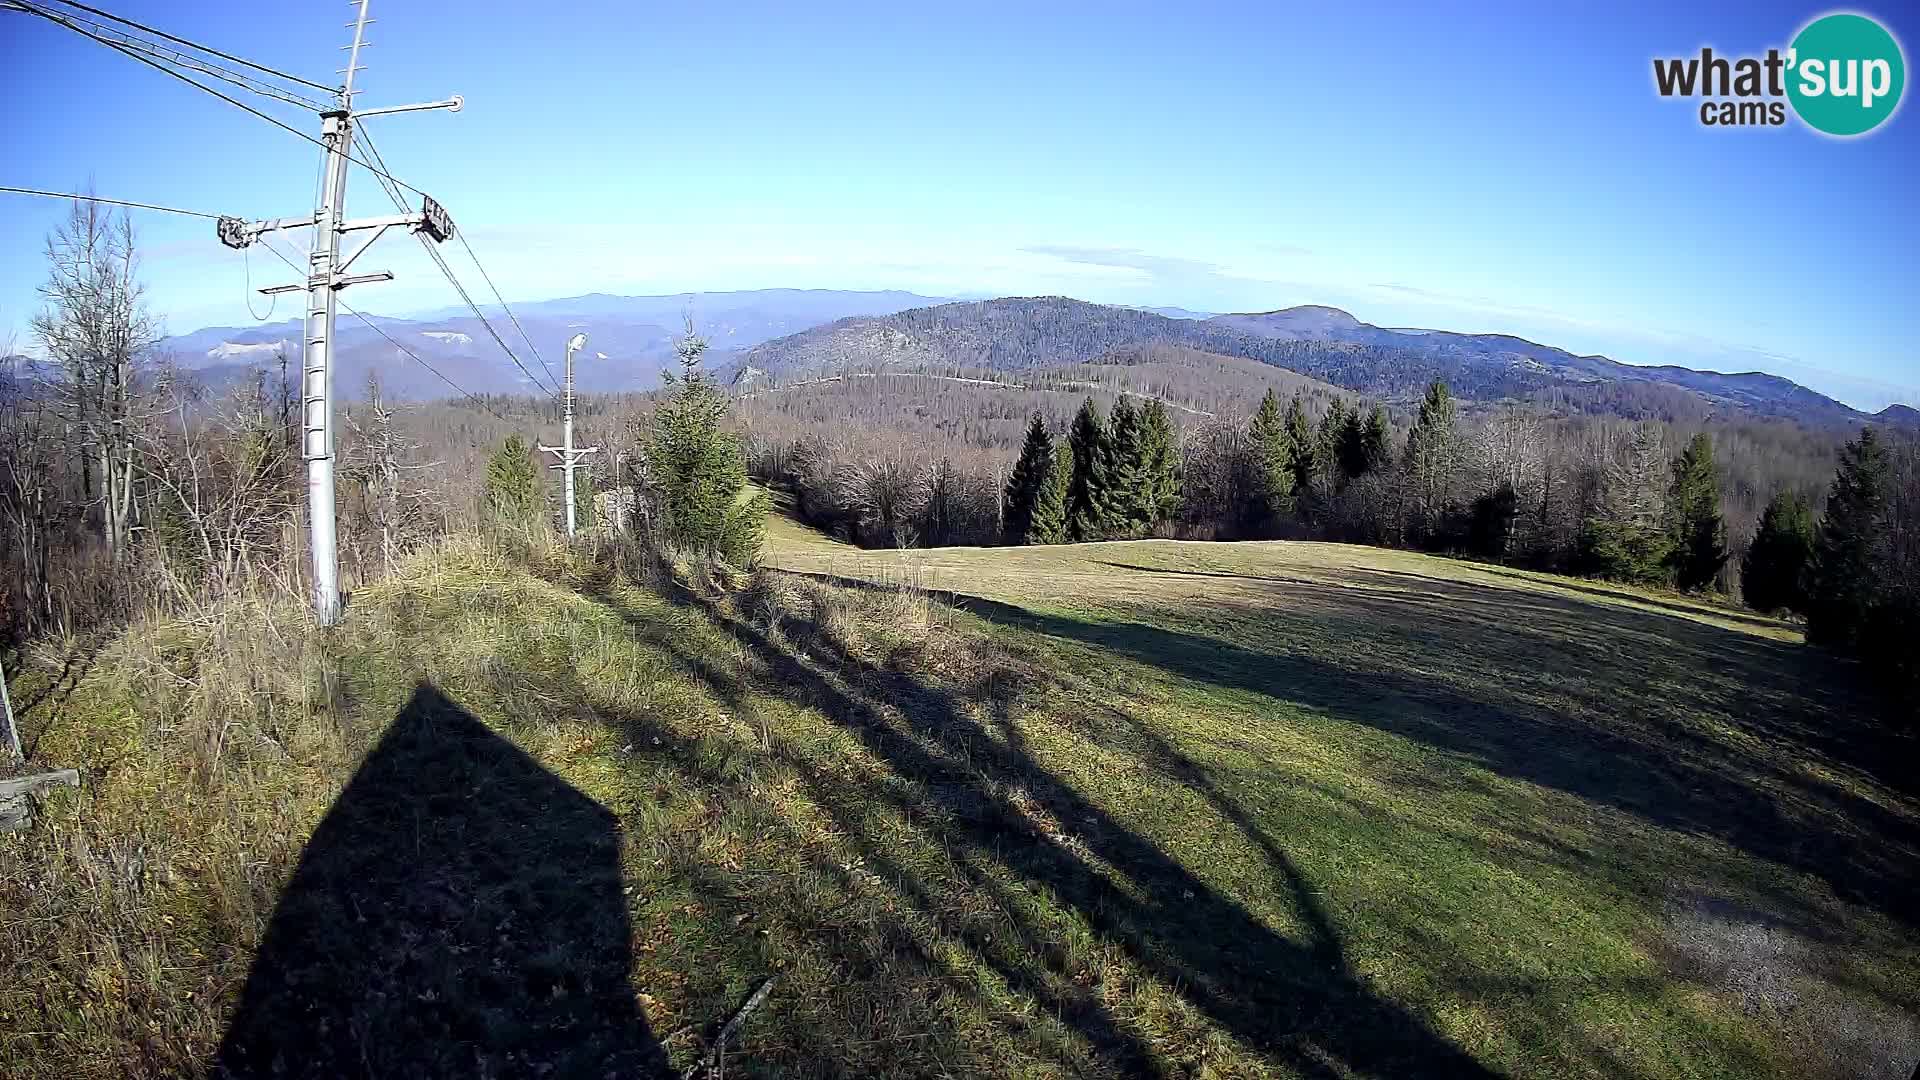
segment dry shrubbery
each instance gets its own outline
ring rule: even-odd
[[[853,447],[812,435],[774,454],[763,455],[758,465],[764,478],[795,493],[795,508],[804,519],[833,534],[868,547],[891,547],[988,545],[1000,542],[1000,501],[997,475],[966,471],[948,456],[934,460],[909,446],[877,444],[867,439]]]
[[[501,531],[432,542],[355,597],[343,626],[321,633],[310,627],[302,596],[235,593],[195,609],[144,615],[94,659],[90,672],[49,699],[30,692],[25,733],[35,757],[80,769],[84,783],[44,800],[34,829],[0,838],[0,1011],[8,1029],[7,1056],[39,1076],[61,1061],[65,1076],[173,1075],[202,1072],[220,1051],[240,988],[254,971],[273,917],[315,833],[415,685],[428,680],[523,739],[571,747],[601,728],[574,723],[580,716],[656,708],[658,699],[692,692],[652,671],[627,679],[639,631],[612,631],[592,597],[641,583],[748,619],[819,662],[964,663],[970,654],[919,571],[905,570],[896,586],[866,591],[769,571],[750,572],[634,539],[600,537],[569,553],[545,530]],[[524,622],[555,602],[567,604],[534,629]],[[36,668],[55,669],[60,659],[44,644]],[[696,692],[686,700],[698,711],[712,707]]]
[[[10,1040],[6,1055],[24,1061],[75,1063],[68,1075],[184,1074],[201,1071],[219,1042],[233,992],[248,973],[278,894],[301,858],[305,842],[420,673],[513,695],[518,685],[492,658],[512,635],[482,618],[446,649],[425,644],[432,632],[447,629],[441,608],[508,585],[526,558],[556,574],[577,563],[561,558],[552,542],[470,536],[438,542],[400,564],[393,578],[364,590],[341,630],[314,631],[301,596],[237,593],[187,611],[147,614],[93,657],[84,678],[24,695],[23,734],[34,758],[81,770],[82,787],[50,794],[33,829],[0,839],[0,997]],[[36,669],[59,670],[57,642],[36,646]],[[527,700],[545,700],[551,690],[537,686]]]

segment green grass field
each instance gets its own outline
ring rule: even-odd
[[[477,544],[424,557],[353,601],[347,626],[324,646],[298,640],[295,612],[267,607],[226,624],[145,626],[47,694],[26,685],[28,737],[41,761],[82,767],[87,783],[48,801],[36,830],[0,841],[0,1073],[87,1076],[284,1067],[329,1074],[638,1075],[694,1062],[753,988],[777,980],[727,1059],[728,1075],[1906,1077],[1920,1053],[1919,819],[1906,748],[1876,733],[1851,669],[1804,648],[1787,625],[1690,600],[1396,552],[1325,544],[1110,543],[1056,548],[862,552],[776,520],[763,572],[735,591],[633,581],[581,557],[516,558]]]

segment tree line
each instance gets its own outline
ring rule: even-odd
[[[756,457],[762,480],[791,489],[801,515],[856,542],[886,545],[961,543],[1052,544],[1156,536],[1234,539],[1303,538],[1342,540],[1447,553],[1632,584],[1741,598],[1754,609],[1805,618],[1810,640],[1869,657],[1878,669],[1911,679],[1911,662],[1872,651],[1915,618],[1920,478],[1910,437],[1893,440],[1868,427],[1844,447],[1830,485],[1817,484],[1811,466],[1772,470],[1774,490],[1737,536],[1728,514],[1729,491],[1746,500],[1769,475],[1748,465],[1739,483],[1731,481],[1719,458],[1722,441],[1750,453],[1754,438],[1780,430],[1775,425],[1680,425],[1663,421],[1555,417],[1522,402],[1477,409],[1472,419],[1444,382],[1433,382],[1403,427],[1382,404],[1297,392],[1285,402],[1269,388],[1248,417],[1184,415],[1120,392],[1106,411],[1089,395],[1069,419],[1031,411],[1010,469],[994,462],[990,476],[959,476],[952,456],[934,457],[924,438],[890,440],[884,430],[863,433],[860,454],[816,431]]]
[[[1004,495],[1004,534],[1009,543],[1048,543],[1141,537],[1175,515],[1180,505],[1178,450],[1175,431],[1163,403],[1155,399],[1137,408],[1130,397],[1122,396],[1109,416],[1103,416],[1091,397],[1085,401],[1064,438],[1056,441],[1038,414],[1032,417],[1023,449],[1007,482]]]

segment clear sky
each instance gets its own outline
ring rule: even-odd
[[[1766,3],[1609,5],[1579,14],[1548,5],[1186,3],[791,4],[374,0],[362,107],[465,95],[467,109],[368,120],[392,171],[446,204],[510,300],[780,286],[908,290],[954,296],[1060,293],[1097,301],[1228,311],[1328,302],[1378,324],[1503,331],[1631,362],[1777,372],[1866,409],[1920,398],[1920,351],[1914,347],[1920,117],[1910,103],[1871,136],[1841,142],[1803,128],[1703,129],[1694,103],[1656,96],[1651,58],[1783,47],[1823,5]],[[318,152],[313,146],[50,23],[0,11],[0,184],[75,190],[260,218],[311,213]],[[327,83],[342,62],[347,3],[95,0],[120,14]],[[172,332],[251,322],[245,288],[287,278],[279,262],[220,248],[209,222],[139,213],[151,301]],[[0,194],[0,334],[23,345],[57,204]],[[355,269],[392,268],[400,280],[353,291],[355,306],[397,315],[458,302],[409,239],[390,236]],[[1910,6],[1864,7],[1902,38],[1912,62],[1920,17]],[[369,175],[355,170],[349,212],[390,210]],[[318,120],[270,106],[305,130]]]

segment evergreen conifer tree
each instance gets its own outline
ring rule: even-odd
[[[1361,436],[1361,451],[1365,466],[1362,473],[1375,472],[1385,469],[1391,462],[1392,458],[1388,417],[1384,406],[1376,403],[1369,412]]]
[[[677,345],[683,370],[677,380],[669,374],[667,380],[674,392],[658,406],[644,451],[650,485],[659,501],[667,539],[714,558],[745,567],[757,555],[764,532],[766,496],[747,485],[745,457],[737,435],[723,427],[728,401],[699,368],[706,345],[688,326],[688,333]]]
[[[484,506],[492,516],[506,523],[523,524],[535,519],[542,502],[538,481],[539,471],[530,446],[523,437],[516,433],[508,436],[501,446],[489,457],[484,487]]]
[[[1342,450],[1349,430],[1350,408],[1343,399],[1335,398],[1322,418],[1316,432],[1316,459],[1319,466],[1319,473],[1326,490],[1331,490],[1346,480]]]
[[[1067,440],[1055,440],[1049,466],[1037,496],[1028,533],[1028,542],[1038,544],[1056,544],[1068,542],[1068,495],[1074,468],[1073,452]]]
[[[1624,460],[1610,467],[1605,477],[1601,501],[1582,522],[1577,539],[1575,566],[1582,572],[1606,578],[1655,585],[1669,580],[1672,542],[1665,510],[1666,485],[1661,480],[1662,472],[1670,468],[1662,449],[1659,428],[1645,423],[1637,426]]]
[[[1141,413],[1127,396],[1122,395],[1116,403],[1109,421],[1109,473],[1107,534],[1114,537],[1129,538],[1143,536],[1152,524],[1155,498]]]
[[[1362,416],[1358,408],[1342,410],[1336,431],[1334,453],[1342,480],[1348,482],[1365,475],[1373,464],[1372,447],[1369,437],[1369,419]]]
[[[1857,647],[1879,584],[1874,549],[1890,475],[1890,461],[1875,429],[1868,427],[1844,446],[1812,554],[1807,582],[1807,634],[1809,641],[1846,648]]]
[[[1141,421],[1151,496],[1151,525],[1166,521],[1178,516],[1181,500],[1180,449],[1176,432],[1163,402],[1156,398],[1150,401],[1142,412]]]
[[[1007,542],[1015,545],[1035,542],[1031,535],[1035,509],[1054,462],[1053,439],[1047,431],[1042,417],[1037,410],[1032,416],[1021,453],[1007,482],[1004,499],[1004,534]]]
[[[1256,530],[1267,531],[1293,509],[1292,489],[1295,478],[1287,429],[1275,393],[1268,389],[1250,425],[1248,433],[1251,474],[1251,489],[1247,494],[1246,516]]]
[[[1804,614],[1807,609],[1805,574],[1814,548],[1815,525],[1809,504],[1796,492],[1785,491],[1775,494],[1764,510],[1755,536],[1742,562],[1741,581],[1744,600],[1750,607],[1763,612],[1786,610]]]
[[[1725,526],[1720,507],[1720,476],[1714,461],[1711,438],[1705,433],[1696,434],[1673,464],[1673,478],[1667,506],[1672,519],[1673,549],[1670,558],[1676,584],[1682,591],[1695,591],[1711,587],[1728,557]]]
[[[1312,492],[1313,481],[1318,469],[1318,445],[1308,419],[1303,394],[1296,392],[1286,411],[1285,424],[1294,476],[1292,489],[1297,509],[1305,509]]]
[[[1450,487],[1458,465],[1457,409],[1446,382],[1436,381],[1429,385],[1406,443],[1404,459],[1413,534],[1417,539],[1430,533],[1437,525],[1449,501]],[[1497,503],[1488,503],[1489,512],[1498,508]],[[1514,495],[1510,488],[1507,497]]]
[[[1511,482],[1503,479],[1489,492],[1478,497],[1472,503],[1468,529],[1469,548],[1475,554],[1488,559],[1504,560],[1511,546],[1514,523],[1518,513],[1518,495]]]
[[[1073,464],[1067,500],[1067,534],[1070,541],[1079,542],[1102,539],[1106,534],[1110,513],[1109,507],[1111,463],[1107,428],[1092,398],[1088,396],[1075,418],[1069,433]]]

